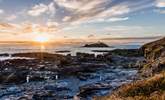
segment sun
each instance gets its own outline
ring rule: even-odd
[[[44,43],[45,43],[49,41],[49,38],[44,36],[37,36],[34,40],[35,42]]]

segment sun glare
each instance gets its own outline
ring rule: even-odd
[[[33,40],[40,43],[44,43],[49,41],[50,40],[46,37],[42,36],[38,36]]]

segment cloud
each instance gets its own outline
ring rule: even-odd
[[[6,20],[11,21],[17,18],[17,16],[15,15],[11,15],[7,17]]]
[[[59,25],[55,22],[46,22],[48,23],[44,25],[38,24],[36,24],[27,22],[25,23],[16,24],[8,23],[0,23],[0,33],[3,34],[8,33],[16,35],[16,34],[20,35],[18,34],[34,33],[56,33],[54,32],[58,31],[57,25]]]
[[[109,18],[100,18],[96,19],[98,18],[94,19],[92,19],[86,20],[88,19],[84,20],[79,20],[71,23],[71,25],[85,24],[90,24],[97,23],[101,23],[112,22],[125,21],[129,19],[129,17],[113,17]]]
[[[4,10],[0,9],[0,14],[3,14],[4,12]]]
[[[7,23],[0,23],[0,28],[1,30],[4,29],[13,28],[15,27],[11,24]]]
[[[114,22],[121,21],[125,21],[129,19],[129,17],[110,17],[112,18],[108,18],[106,19],[102,18],[91,20],[90,20],[84,23],[94,23],[107,22]]]
[[[120,17],[122,18],[117,17],[115,18],[110,18],[106,21],[114,22],[119,21],[124,21],[129,19],[129,17]]]
[[[118,18],[122,17],[132,12],[139,11],[137,10],[142,10],[148,8],[152,6],[153,2],[155,2],[155,0],[119,0],[54,0],[55,4],[57,4],[59,8],[63,8],[65,12],[68,12],[65,14],[63,14],[62,20],[65,24],[67,22],[73,25],[74,24],[80,24],[86,22],[87,22],[90,20],[98,20],[102,19],[105,20],[109,19],[109,21],[118,21],[123,19],[117,19]],[[115,17],[116,19],[114,19]],[[127,20],[126,18],[125,20]]]
[[[99,17],[108,17],[120,15],[126,14],[130,12],[130,8],[126,5],[119,5],[115,6],[110,9],[104,11],[97,15]]]
[[[53,0],[60,6],[62,6],[69,9],[77,9],[82,6],[83,3],[86,3],[84,2],[88,0],[80,0],[82,1],[78,0]]]
[[[51,2],[48,6],[49,13],[53,16],[55,14],[56,10],[55,6],[53,2]]]
[[[116,33],[129,33],[130,32],[143,30],[143,27],[141,26],[113,26],[109,27],[105,27],[104,30],[109,32]]]
[[[66,16],[61,20],[64,22],[68,21],[72,18],[70,16]]]
[[[52,1],[50,4],[46,5],[41,3],[37,5],[36,4],[33,8],[32,6],[32,10],[31,8],[28,12],[27,11],[28,15],[33,16],[39,16],[45,13],[53,15],[55,14],[55,9],[56,11],[54,3]]]
[[[165,10],[157,9],[153,11],[160,13],[161,14],[165,14]]]
[[[90,34],[86,37],[90,38],[94,38],[97,37],[93,34]]]
[[[17,25],[9,23],[4,23],[0,22],[0,33],[3,34],[7,34],[5,33],[9,34],[7,33],[12,34],[17,34],[18,33],[17,26]]]
[[[160,8],[165,7],[165,0],[156,0],[156,7]]]
[[[38,4],[40,5],[35,5],[32,9],[28,11],[28,14],[32,16],[37,16],[41,15],[41,14],[46,12],[48,9],[48,7],[47,6],[43,4]]]
[[[55,25],[55,27],[59,26],[59,23],[51,21],[48,21],[47,24],[48,27],[54,27]]]

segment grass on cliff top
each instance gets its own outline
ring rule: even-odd
[[[142,81],[138,81],[133,83],[127,84],[122,86],[116,91],[111,95],[98,98],[95,98],[95,100],[165,100],[165,72],[160,73],[162,74],[158,74],[152,77]]]

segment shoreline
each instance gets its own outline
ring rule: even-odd
[[[110,99],[117,100],[128,100],[126,99],[132,100],[136,99],[137,100],[164,100],[165,96],[165,87],[164,89],[165,82],[164,84],[165,76],[164,70],[165,64],[165,50],[164,46],[165,42],[165,38],[162,38],[162,39],[151,42],[144,45],[139,49],[141,50],[143,55],[145,58],[144,62],[139,63],[139,69],[138,71],[141,79],[140,80],[136,80],[130,83],[122,85],[117,89],[112,92],[112,93],[105,96],[101,96],[99,97],[97,96],[92,99],[97,100],[112,100]]]
[[[70,98],[76,95],[80,98],[92,98],[97,92],[101,95],[103,95],[102,92],[105,91],[112,90],[114,88],[119,87],[117,86],[124,83],[122,82],[133,81],[136,76],[136,67],[131,67],[136,64],[134,63],[138,60],[142,58],[132,57],[136,55],[132,55],[128,57],[123,57],[119,55],[118,56],[110,54],[104,54],[95,56],[94,54],[82,53],[77,53],[76,56],[66,55],[54,54],[43,52],[34,52],[32,53],[19,53],[13,54],[10,56],[15,57],[21,57],[36,58],[34,59],[14,59],[10,60],[0,61],[1,66],[2,64],[1,70],[3,70],[4,71],[0,73],[3,77],[0,79],[2,83],[8,84],[12,83],[17,84],[17,88],[21,88],[18,86],[22,86],[22,84],[26,83],[26,76],[28,75],[30,76],[30,80],[31,82],[46,82],[47,79],[52,80],[56,80],[56,76],[58,73],[59,79],[59,80],[64,81],[66,80],[61,78],[64,76],[68,77],[69,81],[70,82],[72,82],[69,77],[74,77],[74,80],[79,80],[77,81],[81,84],[85,82],[85,84],[81,86],[76,87],[80,89],[72,88],[72,89],[77,91],[75,95],[74,92],[73,92],[71,97],[69,96],[66,98]],[[59,91],[57,92],[64,91],[70,91],[70,89],[68,90],[68,86],[60,88],[60,91],[58,89],[55,84],[55,86],[53,90],[54,91]],[[41,93],[42,94],[35,93],[38,91],[33,90],[37,97],[42,98],[43,94]],[[44,83],[40,86],[44,88],[44,89],[40,91],[47,91],[44,87],[48,87]],[[5,77],[7,78],[12,72],[14,74],[8,78],[6,81]],[[119,79],[120,75],[122,75],[123,79]],[[109,76],[110,73],[115,75]],[[114,86],[112,86],[111,81],[113,82]],[[105,76],[102,75],[102,73],[105,73]],[[49,97],[54,97],[53,94]],[[90,83],[90,81],[92,81],[95,83]],[[54,84],[56,83],[51,83],[47,82],[50,84]],[[62,97],[56,96],[55,97],[61,98]],[[124,64],[123,63],[123,62],[129,62]],[[128,54],[131,51],[127,51]],[[124,51],[122,49],[122,52],[126,52]],[[58,84],[62,84],[64,83],[60,83]]]

